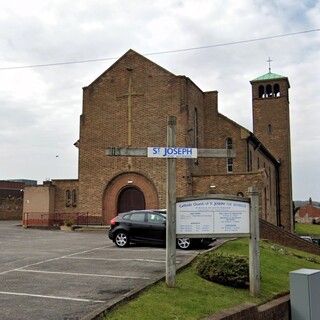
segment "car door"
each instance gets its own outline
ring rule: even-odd
[[[146,213],[147,225],[147,237],[149,242],[151,242],[161,244],[165,243],[166,233],[166,220],[164,216],[155,212],[148,212]]]
[[[147,232],[146,213],[144,212],[134,212],[130,215],[129,224],[129,229],[130,227],[129,235],[131,239],[131,240],[140,242],[147,241]]]

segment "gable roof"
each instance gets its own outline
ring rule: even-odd
[[[155,65],[159,68],[168,73],[175,76],[174,74],[157,64],[152,61],[148,59],[144,56],[131,49],[129,49],[129,50],[118,59],[117,59],[115,63],[114,63],[106,70],[92,82],[87,86],[83,87],[85,88],[90,86],[95,83],[102,77],[116,66],[120,61],[125,59],[129,56],[135,55],[149,63],[151,63]],[[128,67],[130,67],[129,65]]]

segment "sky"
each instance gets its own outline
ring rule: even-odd
[[[90,84],[128,50],[133,49],[174,74],[187,76],[203,91],[217,90],[219,94],[219,112],[252,131],[252,119],[251,80],[268,72],[269,65],[267,60],[271,59],[271,72],[289,77],[290,85],[290,105],[293,193],[293,200],[320,200],[320,132],[319,128],[320,110],[320,0],[151,0],[12,0],[0,2],[0,179],[28,179],[37,180],[38,184],[51,179],[76,179],[78,175],[78,150],[73,144],[79,139],[79,118],[82,111],[82,88]]]

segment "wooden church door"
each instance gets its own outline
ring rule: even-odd
[[[134,187],[128,187],[121,191],[121,192],[118,198],[118,213],[134,210],[144,210],[145,208],[145,198],[143,193],[138,189]]]

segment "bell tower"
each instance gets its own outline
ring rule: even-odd
[[[251,81],[252,89],[253,130],[254,134],[270,152],[280,163],[277,186],[277,225],[283,227],[288,231],[293,232],[292,184],[291,159],[290,125],[289,102],[289,91],[290,85],[287,77],[272,73],[269,64],[269,72]]]

